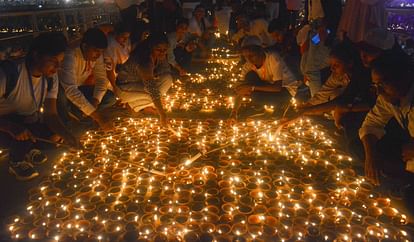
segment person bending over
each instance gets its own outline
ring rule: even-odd
[[[75,115],[78,119],[82,118],[83,114],[90,117],[98,123],[101,128],[108,129],[112,128],[110,122],[104,118],[102,110],[115,104],[116,100],[114,95],[108,88],[110,83],[107,76],[103,59],[103,51],[108,47],[107,39],[103,32],[96,28],[93,28],[86,31],[82,39],[80,46],[75,48],[70,49],[66,52],[62,67],[59,71],[59,79],[62,89],[59,96],[59,101],[61,114],[67,121],[69,112]]]
[[[392,184],[399,184],[398,188],[402,193],[403,199],[410,212],[414,214],[414,169],[406,169],[406,162],[414,162],[414,73],[413,74],[414,66],[411,59],[394,52],[390,52],[376,59],[372,64],[372,80],[379,96],[374,107],[368,113],[359,131],[359,135],[363,143],[365,154],[365,174],[369,180],[376,184],[380,184],[384,176],[392,179]],[[398,125],[391,129],[384,129],[392,118],[396,119]]]
[[[374,107],[368,113],[359,131],[359,134],[365,149],[365,173],[367,177],[375,183],[379,184],[379,172],[384,167],[393,166],[393,169],[387,171],[398,171],[402,176],[406,175],[403,161],[414,160],[414,91],[413,64],[410,59],[391,52],[383,55],[375,60],[372,64],[372,78],[373,84],[379,96]],[[384,138],[388,138],[385,133],[384,128],[391,118],[395,118],[403,131],[403,135],[397,140],[393,140],[387,143],[388,147],[380,148]],[[396,153],[392,146],[399,146],[400,153]]]
[[[1,145],[9,147],[9,172],[15,175],[18,180],[28,180],[40,175],[33,166],[44,162],[48,159],[40,150],[36,149],[40,142],[36,138],[50,139],[56,142],[63,139],[65,143],[74,147],[79,147],[78,141],[63,125],[57,113],[56,103],[58,92],[58,80],[57,71],[64,58],[64,54],[67,44],[65,37],[60,33],[44,33],[36,37],[32,42],[28,53],[23,61],[16,62],[6,61],[0,62],[0,137]]]
[[[238,109],[240,108],[242,97],[252,97],[254,103],[266,98],[267,104],[273,104],[281,108],[289,103],[291,97],[295,96],[299,82],[293,75],[283,60],[277,53],[265,51],[260,45],[262,41],[255,36],[248,36],[243,40],[241,52],[246,61],[246,62],[242,68],[242,75],[244,78],[244,83],[240,85],[236,88],[236,93],[237,95],[234,108],[231,114],[231,119],[237,119]]]
[[[341,43],[334,47],[331,51],[329,57],[329,62],[330,66],[331,74],[328,79],[317,93],[309,100],[306,103],[299,105],[299,109],[303,108],[305,112],[307,111],[306,107],[307,108],[321,104],[327,103],[333,100],[342,94],[346,89],[350,81],[351,76],[355,73],[356,70],[362,69],[362,67],[356,51],[352,48],[351,43]]]
[[[168,91],[172,84],[172,78],[169,64],[167,60],[168,40],[165,34],[153,33],[145,41],[132,52],[128,61],[124,64],[120,66],[120,70],[117,79],[116,84],[117,88],[116,92],[121,101],[127,103],[136,112],[142,110],[147,113],[153,113],[155,112],[159,114],[162,126],[166,127],[168,123],[167,117],[160,97]]]

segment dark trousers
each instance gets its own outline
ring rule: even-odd
[[[178,47],[174,49],[174,54],[176,62],[182,67],[187,70],[189,70],[191,65],[192,57],[192,53],[186,51],[185,48],[181,47]]]
[[[275,109],[278,110],[284,110],[284,109],[290,102],[291,97],[290,94],[286,88],[281,88],[283,89],[279,92],[275,93],[276,92],[270,92],[254,91],[251,96],[252,100],[255,104],[264,105],[272,105],[277,108]],[[269,85],[269,82],[264,81],[260,79],[256,72],[252,71],[251,71],[246,74],[245,79],[246,84],[256,86],[264,86]]]
[[[407,130],[402,129],[398,122],[394,118],[386,125],[386,133],[382,139],[377,143],[377,148],[381,153],[384,162],[379,165],[384,174],[391,178],[398,179],[404,182],[404,183],[414,185],[414,173],[409,172],[405,170],[406,164],[402,158],[402,147],[410,141],[410,136]]]
[[[82,119],[84,116],[82,111],[76,106],[66,97],[64,89],[60,86],[58,97],[58,112],[63,122],[69,121],[69,112],[75,115],[78,119]],[[116,97],[112,91],[108,90],[105,94],[101,102],[98,106],[98,111],[112,106],[116,103]],[[77,88],[83,93],[87,100],[91,102],[93,98],[94,86],[81,86]]]
[[[361,126],[365,118],[367,113],[365,112],[352,112],[345,114],[342,118],[340,122],[343,128],[345,139],[346,145],[348,150],[353,156],[357,157],[361,160],[364,160],[364,149],[361,141],[359,138],[359,129]]]
[[[18,141],[11,137],[8,133],[0,132],[0,146],[9,149],[9,157],[11,163],[23,161],[26,155],[31,149],[38,148],[45,148],[49,146],[44,143],[38,141],[34,143],[30,140],[26,141]],[[40,122],[32,123],[28,124],[23,122],[23,118],[18,116],[8,116],[4,118],[26,129],[30,130],[31,133],[36,137],[48,139],[53,135],[53,132],[48,128],[46,124]]]

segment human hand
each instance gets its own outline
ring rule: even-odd
[[[186,76],[188,74],[186,70],[180,67],[179,69],[178,67],[179,73],[179,75],[182,76]]]
[[[333,113],[333,117],[334,119],[335,125],[338,129],[342,129],[343,127],[341,123],[343,118],[346,113],[348,113],[348,108],[340,106],[336,106]]]
[[[250,85],[245,84],[241,85],[237,87],[236,88],[236,93],[240,96],[250,96],[252,92],[252,86]]]
[[[113,127],[112,122],[108,120],[98,111],[94,111],[90,116],[94,119],[103,130],[109,130],[113,129]]]
[[[22,130],[24,131],[18,132],[15,134],[13,134],[15,140],[20,141],[24,141],[31,140],[32,142],[36,142],[36,140],[34,136],[31,132],[30,130],[26,129]]]

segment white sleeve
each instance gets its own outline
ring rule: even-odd
[[[369,134],[375,135],[379,139],[383,137],[385,133],[384,128],[388,122],[393,116],[393,114],[387,106],[386,101],[380,96],[379,96],[374,107],[370,110],[365,119],[359,131],[359,135],[361,139]]]
[[[270,58],[268,58],[270,63],[269,62],[269,66],[266,68],[269,68],[271,73],[272,79],[273,82],[277,81],[284,80],[283,71],[282,59],[274,53],[272,53]]]
[[[53,79],[51,85],[52,83],[52,87],[51,88],[47,87],[49,90],[46,95],[46,98],[49,99],[57,99],[58,93],[58,89],[59,85],[58,76],[56,73],[52,78]]]
[[[107,77],[105,66],[103,60],[103,56],[99,57],[95,64],[93,72],[96,81],[93,96],[95,98],[99,101],[99,104],[102,100],[102,99],[106,92],[109,84],[109,80]]]
[[[59,72],[59,79],[60,83],[65,91],[65,94],[70,101],[75,105],[83,112],[88,116],[96,110],[94,106],[90,103],[79,89],[76,83],[76,76],[75,72],[76,64],[76,58],[74,52],[70,51],[65,54],[65,56],[62,67]]]
[[[331,75],[321,88],[308,102],[310,104],[315,105],[327,102],[333,99],[339,95],[340,95],[341,91],[343,91],[345,87],[338,87],[343,83],[337,78],[333,76],[335,75]]]

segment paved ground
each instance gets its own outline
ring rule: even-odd
[[[171,109],[173,112],[170,116],[175,118],[212,120],[218,118],[227,118],[229,113],[228,104],[228,98],[229,92],[225,82],[218,82],[214,86],[208,86],[207,82],[201,83],[179,84],[186,87],[186,92],[180,92],[178,87],[173,87],[173,93],[170,94],[174,100],[169,100]],[[49,176],[52,171],[52,167],[56,159],[62,156],[63,150],[52,150],[47,152],[50,161],[38,168],[40,172],[41,176],[29,182],[17,182],[7,171],[8,168],[6,160],[0,163],[0,192],[1,196],[0,211],[1,229],[0,238],[4,241],[10,241],[5,224],[9,223],[9,217],[13,215],[21,213],[26,207],[29,197],[29,191],[33,188],[37,188],[40,182]],[[259,107],[251,107],[247,105],[250,108],[245,108],[242,114],[242,118],[250,117],[255,114],[264,114],[254,118],[268,120],[274,117],[268,113],[264,113]],[[331,122],[322,119],[317,121],[330,131],[330,135],[336,139],[338,143],[342,142],[340,138],[334,134],[334,128]],[[108,111],[108,114],[115,116],[128,116],[128,112],[125,110],[116,110]],[[405,211],[400,202],[394,200],[393,205],[403,212]],[[352,168],[361,174],[362,168],[356,161],[356,165]],[[76,126],[74,128],[78,134],[85,131],[82,127]],[[406,226],[408,232],[412,230],[412,226]],[[216,92],[223,93],[223,96],[217,96]],[[194,92],[194,96],[188,95]],[[232,72],[227,71],[227,75]],[[213,72],[215,70],[207,70]],[[210,67],[214,64],[209,64]],[[223,74],[222,72],[217,74]]]

